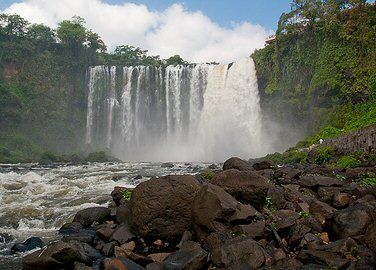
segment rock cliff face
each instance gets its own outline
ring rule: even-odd
[[[322,144],[327,145],[334,146],[341,151],[347,153],[355,152],[359,151],[364,152],[371,153],[376,151],[376,125],[373,125],[366,128],[358,130],[342,136],[332,139],[325,140]]]

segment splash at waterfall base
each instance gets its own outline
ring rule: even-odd
[[[70,223],[66,223],[59,231],[62,239],[24,257],[23,262],[24,269],[103,269],[107,270],[134,269],[189,269],[193,270],[208,269],[329,269],[373,269],[375,262],[375,223],[376,207],[373,190],[353,184],[351,173],[344,174],[344,180],[335,179],[332,168],[321,167],[321,174],[317,174],[317,167],[308,166],[303,168],[301,164],[280,167],[267,160],[252,164],[238,158],[232,158],[224,163],[223,170],[215,170],[210,180],[198,175],[173,175],[150,179],[140,184],[133,190],[123,187],[116,187],[111,194],[113,200],[109,207],[95,207],[79,211]]]
[[[117,67],[97,66],[89,69],[89,83],[86,143],[95,149],[107,149],[118,158],[127,161],[218,161],[234,155],[246,158],[261,156],[273,150],[267,136],[263,130],[255,67],[252,58],[246,58],[229,65],[214,65],[200,64],[189,66],[148,67],[144,66],[132,67]]]

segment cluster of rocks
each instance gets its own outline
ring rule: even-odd
[[[212,179],[205,179],[199,175],[166,176],[143,182],[134,189],[130,201],[127,188],[118,187],[111,193],[113,201],[109,207],[98,207],[86,209],[78,212],[71,223],[65,224],[60,230],[61,240],[23,257],[23,269],[74,269],[78,270],[101,269],[111,270],[140,269],[158,270],[163,269],[357,269],[374,269],[376,248],[376,212],[375,189],[359,187],[350,180],[367,169],[336,170],[328,167],[294,165],[280,167],[267,160],[252,164],[237,158],[232,158],[224,163],[223,170],[215,172]],[[368,172],[376,172],[374,168],[367,168]]]

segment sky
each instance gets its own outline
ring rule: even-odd
[[[188,61],[195,62],[208,62],[215,61],[224,63],[235,61],[240,58],[248,56],[256,49],[263,47],[266,37],[274,32],[281,13],[290,11],[290,0],[177,0],[46,0],[0,0],[0,11],[11,14],[18,14],[33,23],[43,23],[55,28],[60,21],[70,18],[75,15],[83,17],[86,21],[86,27],[98,33],[112,51],[117,45],[128,44],[148,50],[151,55],[159,55],[163,58],[178,54]]]

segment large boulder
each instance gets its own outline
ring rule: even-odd
[[[73,223],[77,222],[81,224],[85,227],[90,226],[93,222],[97,222],[101,223],[110,217],[110,210],[106,207],[93,207],[85,209],[78,211],[73,220]]]
[[[223,170],[235,169],[241,171],[250,171],[254,170],[251,164],[251,163],[248,162],[237,157],[232,157],[224,162],[223,166]]]
[[[231,223],[235,224],[242,220],[250,219],[256,215],[256,210],[252,206],[243,204],[239,202],[233,197],[222,189],[221,187],[210,184],[201,187],[194,200],[192,212],[195,224],[205,227],[211,231],[215,231],[222,228],[222,224],[226,225]]]
[[[250,237],[239,237],[226,241],[224,245],[217,249],[213,251],[212,256],[212,260],[216,266],[225,268],[226,269],[255,269],[261,266],[265,261],[265,255],[264,251],[257,242]]]
[[[129,206],[130,214],[130,221],[133,228],[142,236],[152,236],[165,238],[174,237],[178,237],[191,227],[192,221],[191,211],[193,200],[201,185],[194,176],[186,175],[179,176],[175,175],[173,176],[167,176],[159,178],[154,178],[139,185],[134,189]]]
[[[372,209],[370,205],[361,203],[347,208],[345,209],[334,212],[332,218],[331,222],[332,228],[339,238],[343,238],[360,235],[364,234],[368,226],[370,225],[374,218],[374,209]]]
[[[221,187],[227,192],[233,196],[238,200],[242,202],[250,203],[257,208],[261,208],[269,188],[274,185],[266,178],[254,171],[241,171],[233,169],[230,169],[217,174],[216,174],[211,181],[212,184],[217,185]]]

